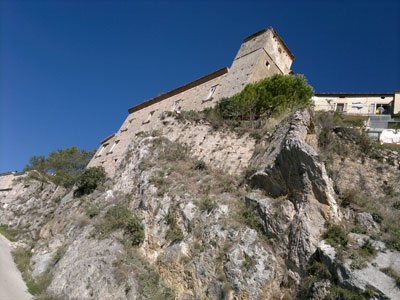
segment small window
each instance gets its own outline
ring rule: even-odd
[[[119,141],[120,140],[114,142],[114,143],[108,152],[108,153],[112,153],[114,149],[119,142]]]
[[[344,105],[345,107],[344,103],[338,103],[336,107],[336,112],[340,112],[340,113],[344,111]]]
[[[173,112],[175,112],[178,107],[178,106],[181,101],[182,100],[177,100],[173,105],[172,109],[170,110]]]
[[[270,69],[270,65],[269,61],[266,61],[266,66],[268,70]]]
[[[108,145],[109,144],[105,144],[103,145],[102,145],[100,150],[98,154],[97,153],[97,157],[101,156],[101,155],[104,150]]]
[[[381,99],[385,99],[384,95],[383,97],[382,95]]]
[[[279,46],[278,51],[280,53],[282,53],[282,50]]]
[[[213,88],[212,86],[207,97],[205,100],[211,100],[213,95],[215,92],[217,86],[213,86]]]
[[[143,122],[143,124],[145,124],[149,123],[155,111],[151,111],[146,121]]]
[[[121,128],[121,132],[124,132],[128,130],[131,123],[134,119],[133,118],[129,120],[126,125],[122,130]]]

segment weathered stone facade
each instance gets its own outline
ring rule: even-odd
[[[201,110],[215,105],[218,100],[224,97],[229,97],[239,92],[248,84],[276,74],[288,74],[293,73],[290,69],[292,63],[295,58],[288,48],[273,28],[267,28],[245,38],[230,68],[226,67],[219,70],[190,83],[142,103],[129,109],[129,114],[118,132],[103,140],[100,147],[88,166],[103,166],[108,174],[112,175],[118,162],[137,133],[157,129],[163,129],[163,125],[159,115],[166,111],[189,110]]]

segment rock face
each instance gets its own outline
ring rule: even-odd
[[[376,257],[372,261],[368,262],[366,266],[361,269],[353,270],[350,265],[350,262],[339,263],[336,259],[336,250],[323,240],[319,243],[317,253],[318,257],[324,264],[328,266],[331,272],[338,279],[340,284],[349,288],[364,291],[367,289],[373,289],[374,299],[400,299],[400,290],[396,283],[395,279],[380,270],[391,267],[395,273],[400,274],[400,253],[387,250],[384,252],[379,251]]]
[[[2,224],[10,224],[16,228],[29,223],[28,231],[35,233],[20,236],[28,242],[33,242],[32,236],[37,236],[31,252],[30,269],[32,276],[39,281],[46,275],[51,275],[51,279],[45,289],[47,293],[62,299],[242,299],[293,299],[303,295],[302,288],[308,277],[309,264],[317,258],[341,279],[340,284],[347,288],[361,290],[372,287],[380,299],[397,297],[398,289],[380,269],[399,262],[396,251],[380,252],[367,268],[352,271],[349,262],[338,261],[337,250],[322,242],[325,223],[336,224],[344,222],[335,199],[333,184],[317,154],[315,129],[309,112],[305,110],[296,113],[279,124],[273,134],[265,137],[263,150],[248,133],[240,137],[227,130],[219,132],[205,122],[198,124],[167,119],[163,131],[137,135],[132,141],[123,158],[118,161],[114,176],[91,194],[76,198],[71,191],[59,198],[65,191],[49,183],[42,186],[39,180],[30,183],[31,190],[23,183],[15,183],[16,199],[1,211],[0,218]],[[323,299],[332,291],[333,283],[326,279],[317,281],[310,289],[313,299]],[[123,221],[134,215],[143,227],[144,238],[139,245],[133,243],[132,234],[139,230],[130,223],[129,228]],[[359,213],[356,220],[363,226],[376,230],[380,228],[370,214]],[[115,207],[124,213],[110,220],[110,213]],[[374,270],[386,276],[379,282],[372,274]],[[225,159],[231,155],[230,151],[238,151],[232,164]],[[239,175],[246,168],[247,180]]]
[[[291,267],[293,272],[302,274],[305,269],[310,257],[315,251],[321,235],[324,223],[329,220],[334,223],[340,221],[340,214],[334,197],[334,193],[331,182],[326,173],[325,168],[319,160],[318,155],[312,147],[306,143],[307,137],[313,134],[313,125],[310,114],[306,109],[295,113],[288,122],[285,122],[278,127],[266,152],[254,157],[251,164],[257,171],[249,178],[252,186],[261,189],[271,197],[280,199],[278,201],[268,198],[261,199],[250,195],[247,199],[257,203],[263,220],[266,233],[277,240],[276,245]]]
[[[58,202],[65,193],[65,189],[61,187],[57,186],[35,171],[31,171],[14,179],[12,184],[13,188],[2,198],[0,218],[0,224],[5,225],[16,231],[17,237],[27,240],[36,238],[43,225],[51,218]]]

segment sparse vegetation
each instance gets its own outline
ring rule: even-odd
[[[387,275],[391,277],[395,280],[397,287],[399,287],[400,289],[400,274],[399,274],[390,267],[386,267],[388,268],[383,268],[379,270],[381,271]]]
[[[348,243],[348,238],[347,234],[343,229],[343,228],[337,225],[331,225],[324,234],[323,236],[326,241],[331,245],[335,247],[346,247]]]
[[[205,211],[209,213],[210,212],[218,207],[217,203],[213,200],[207,197],[208,198],[204,198],[200,203],[200,209],[201,211]]]
[[[50,284],[52,280],[52,276],[48,273],[46,273],[42,276],[36,281],[33,278],[30,273],[30,260],[32,256],[31,249],[18,248],[12,252],[14,260],[18,268],[22,275],[23,279],[27,286],[29,294],[30,293],[38,298],[42,298],[47,296],[46,293],[46,289]]]
[[[133,246],[140,245],[143,241],[145,237],[143,225],[140,220],[137,216],[131,213],[131,211],[124,207],[119,205],[113,205],[106,213],[104,219],[100,220],[95,226],[100,238],[104,238],[114,231],[120,229],[124,230],[124,234]]]
[[[176,242],[180,241],[184,239],[184,235],[182,231],[178,226],[176,220],[175,214],[175,210],[174,208],[170,208],[166,217],[165,218],[166,221],[169,226],[169,228],[166,233],[166,238],[172,242]]]
[[[18,233],[18,230],[8,227],[10,226],[4,225],[0,225],[0,234],[1,234],[9,240],[9,241],[14,242],[16,241],[16,237]]]

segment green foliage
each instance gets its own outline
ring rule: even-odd
[[[373,258],[376,254],[376,250],[372,243],[369,239],[365,239],[363,244],[360,249],[360,251],[359,251],[362,256],[373,256]]]
[[[31,157],[28,165],[26,165],[24,169],[25,171],[34,170],[44,173],[53,174],[49,177],[57,184],[69,188],[73,186],[79,174],[81,173],[95,153],[95,150],[89,151],[73,146],[74,147],[63,149],[59,149],[56,151],[52,151],[47,158],[43,155]]]
[[[400,210],[400,201],[395,201],[397,202],[394,202],[392,206],[393,206],[393,208]]]
[[[173,291],[164,284],[157,269],[156,265],[151,265],[146,262],[138,252],[137,249],[133,248],[128,244],[126,247],[126,257],[122,257],[117,261],[113,263],[115,276],[120,283],[125,285],[125,293],[128,294],[133,289],[130,285],[126,283],[129,277],[129,274],[135,274],[135,294],[138,294],[137,300],[170,300],[175,299]]]
[[[332,276],[326,265],[323,264],[323,263],[316,261],[315,261],[308,267],[307,271],[307,275],[308,273],[309,277],[314,276],[321,279],[328,279],[328,280],[332,278]]]
[[[241,216],[242,223],[243,223],[249,227],[256,230],[260,233],[263,233],[264,231],[260,218],[257,212],[257,208],[256,205],[248,203],[244,208],[243,208]]]
[[[200,203],[200,210],[203,211],[210,212],[215,209],[218,208],[218,204],[213,200],[207,197],[208,198],[204,198]]]
[[[193,165],[193,169],[198,170],[206,170],[207,168],[207,167],[206,163],[202,160],[196,160]]]
[[[397,287],[400,287],[400,274],[399,274],[391,268],[390,267],[384,268],[380,269],[380,271],[381,271],[387,275],[391,277],[395,280]]]
[[[169,228],[166,233],[166,237],[167,239],[173,241],[171,242],[176,242],[180,241],[184,239],[184,235],[182,231],[177,225],[175,215],[175,210],[174,208],[170,208],[165,218],[166,221],[169,226]]]
[[[92,193],[96,188],[105,182],[106,178],[106,174],[104,169],[101,165],[97,167],[91,167],[86,169],[80,174],[79,175],[76,180],[77,189],[74,193],[75,196],[79,196]]]
[[[130,210],[120,205],[116,205],[108,209],[103,220],[97,224],[95,226],[101,237],[106,237],[112,232],[119,229],[123,229],[125,234],[128,238],[131,244],[134,246],[140,245],[143,241],[145,237],[143,225],[140,220],[137,216],[132,214]]]
[[[88,207],[87,207],[85,211],[85,213],[89,218],[93,218],[99,214],[100,212],[100,208],[96,206],[92,205]]]
[[[0,225],[0,234],[1,234],[9,240],[9,241],[14,242],[16,241],[16,236],[18,233],[18,231],[14,229],[10,228],[6,225]]]
[[[243,91],[229,98],[222,99],[216,104],[216,109],[223,119],[231,119],[254,120],[264,115],[268,117],[273,116],[277,116],[287,110],[292,110],[304,108],[311,106],[311,98],[314,92],[303,75],[282,75],[276,74],[276,75],[246,86]]]
[[[331,245],[335,247],[346,247],[348,243],[348,239],[347,234],[340,226],[336,225],[331,225],[328,229],[324,234],[323,236],[326,241]]]
[[[374,295],[374,291],[370,289],[366,289],[363,293],[357,292],[355,292],[339,286],[333,286],[330,291],[329,295],[324,299],[327,300],[366,300],[371,299]]]
[[[371,214],[374,221],[380,224],[381,222],[382,224],[383,219],[382,215],[378,212],[374,212]]]

